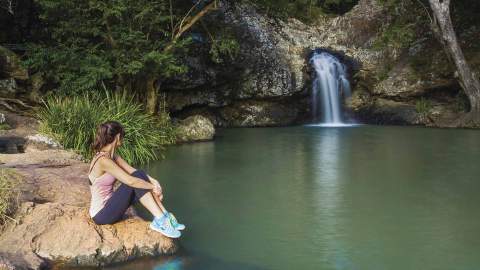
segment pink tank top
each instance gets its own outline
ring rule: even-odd
[[[96,162],[100,157],[100,155],[92,166],[89,173],[88,177],[92,183],[90,187],[91,193],[91,202],[89,212],[90,216],[93,217],[103,208],[108,200],[112,196],[113,192],[113,186],[115,181],[115,177],[110,174],[105,172],[104,174],[96,178],[91,175],[91,171],[93,168]]]

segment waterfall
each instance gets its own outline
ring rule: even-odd
[[[345,65],[342,64],[337,57],[325,51],[316,50],[313,54],[310,61],[315,70],[315,78],[313,83],[312,102],[312,109],[313,119],[315,123],[320,123],[326,125],[344,125],[342,114],[342,99],[350,95],[350,84],[347,78],[347,71]]]

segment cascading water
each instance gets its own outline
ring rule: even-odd
[[[335,56],[325,51],[315,51],[310,61],[315,70],[316,75],[313,83],[312,104],[313,119],[315,123],[320,123],[323,125],[338,126],[345,125],[342,118],[342,100],[350,95],[350,84],[347,78],[347,68]]]

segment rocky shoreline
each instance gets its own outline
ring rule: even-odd
[[[92,222],[88,215],[88,209],[90,194],[87,176],[88,164],[82,161],[75,153],[58,148],[54,143],[38,140],[34,143],[25,144],[21,152],[14,154],[0,154],[1,169],[10,168],[21,176],[17,186],[20,191],[19,206],[14,217],[16,222],[9,222],[0,235],[0,269],[44,269],[58,263],[69,266],[101,266],[133,259],[144,256],[154,256],[172,254],[178,250],[178,242],[148,229],[148,222],[136,215],[134,209],[130,210],[123,221],[113,225],[98,226]],[[36,134],[37,123],[34,119],[15,115],[7,115],[14,130],[2,131],[1,137],[7,136],[24,139],[27,143],[33,140],[26,137]]]

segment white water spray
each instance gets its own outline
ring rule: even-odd
[[[342,99],[346,97],[350,96],[350,84],[347,78],[347,71],[345,66],[333,55],[324,51],[314,53],[310,61],[315,70],[316,74],[313,84],[312,105],[313,119],[315,123],[321,123],[322,125],[335,126],[340,126],[345,125],[342,119]]]

